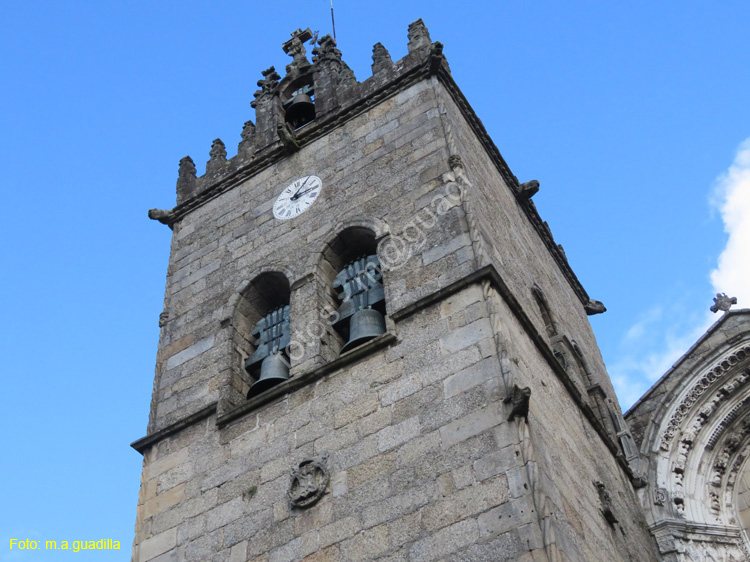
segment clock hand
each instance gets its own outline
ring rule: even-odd
[[[301,192],[297,192],[294,196],[291,197],[292,200],[295,200],[299,198],[306,193],[314,190],[317,189],[317,185],[316,187],[312,187],[306,190]]]
[[[297,199],[300,192],[304,187],[311,176],[307,176],[307,177],[303,183],[295,193],[290,199],[291,200],[295,200]]]

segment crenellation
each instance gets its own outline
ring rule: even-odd
[[[222,140],[218,138],[213,141],[211,149],[209,153],[210,158],[206,165],[206,175],[211,176],[220,176],[227,164],[227,152],[225,146]]]
[[[373,76],[382,73],[391,74],[395,72],[397,67],[393,62],[387,49],[379,42],[373,46],[373,51],[372,58],[373,62],[371,67]]]
[[[186,156],[180,160],[177,184],[177,203],[179,204],[189,199],[196,194],[197,184],[197,180],[195,164],[190,156]]]
[[[279,91],[279,81],[281,77],[275,70],[274,65],[262,72],[263,78],[256,83],[260,89],[255,92],[251,106],[256,110],[255,139],[258,150],[263,150],[266,146],[275,142],[277,138],[277,127],[280,123],[283,112]]]
[[[407,46],[409,54],[417,52],[421,49],[429,48],[432,43],[428,29],[421,18],[408,25],[408,37],[409,41]]]
[[[254,123],[250,120],[249,120],[244,123],[241,135],[241,140],[238,146],[238,150],[237,157],[243,161],[249,161],[255,156],[256,146],[255,134],[256,128]]]

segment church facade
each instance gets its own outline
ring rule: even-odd
[[[621,412],[587,317],[606,309],[589,297],[532,201],[539,182],[518,182],[454,81],[440,43],[432,41],[422,20],[408,26],[408,55],[395,62],[381,43],[373,48],[372,77],[358,82],[329,35],[320,39],[298,29],[282,47],[291,58],[283,77],[272,67],[263,71],[253,103],[256,122],[246,122],[236,156],[229,159],[222,140],[214,140],[205,174],[199,178],[189,156],[180,161],[176,207],[148,213],[173,231],[152,401],[146,436],[132,444],[144,457],[133,553],[134,562],[345,560],[640,561],[673,560],[666,534],[679,532],[662,522],[713,510],[713,498],[680,496],[674,470],[650,454],[655,442],[648,398],[629,412],[635,437]],[[651,509],[654,477],[667,489],[663,506]],[[733,532],[729,542],[739,549],[741,531]]]
[[[670,562],[734,562],[750,560],[748,534],[750,527],[750,474],[746,463],[750,448],[750,309],[730,311],[727,306],[723,315],[627,413],[627,421],[640,448],[642,468],[648,482],[638,493],[650,528],[656,539],[663,560]]]

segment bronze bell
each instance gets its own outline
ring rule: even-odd
[[[379,311],[369,308],[359,310],[353,314],[350,320],[350,335],[349,340],[342,349],[342,353],[345,352],[382,334],[386,331],[385,321],[383,316]]]
[[[285,119],[296,129],[315,119],[315,113],[314,104],[311,98],[308,94],[300,93],[293,98],[286,112]]]
[[[246,398],[251,398],[280,383],[289,379],[289,369],[287,361],[278,352],[270,355],[262,360],[261,366],[260,375],[257,381],[251,387]]]

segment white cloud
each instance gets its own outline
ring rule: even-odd
[[[666,307],[656,306],[642,314],[638,321],[625,332],[621,341],[621,354],[608,368],[615,389],[624,409],[628,408],[694,344],[697,340],[721,316],[705,310],[697,311],[684,308],[680,303],[674,302]],[[735,159],[727,171],[717,178],[711,197],[712,206],[720,212],[728,238],[726,245],[720,255],[717,267],[709,274],[715,293],[723,292],[738,298],[738,307],[750,308],[750,137],[739,146]]]
[[[715,292],[722,292],[738,298],[738,307],[750,308],[750,138],[747,138],[739,147],[734,161],[726,173],[717,179],[712,199],[714,205],[721,213],[725,231],[729,236],[727,243],[719,258],[717,268],[711,272],[711,279]]]
[[[622,352],[615,362],[608,366],[609,373],[622,407],[627,410],[660,377],[679,359],[716,319],[710,312],[691,313],[678,302],[666,308],[660,305],[645,312],[638,321],[625,333],[621,343]]]

